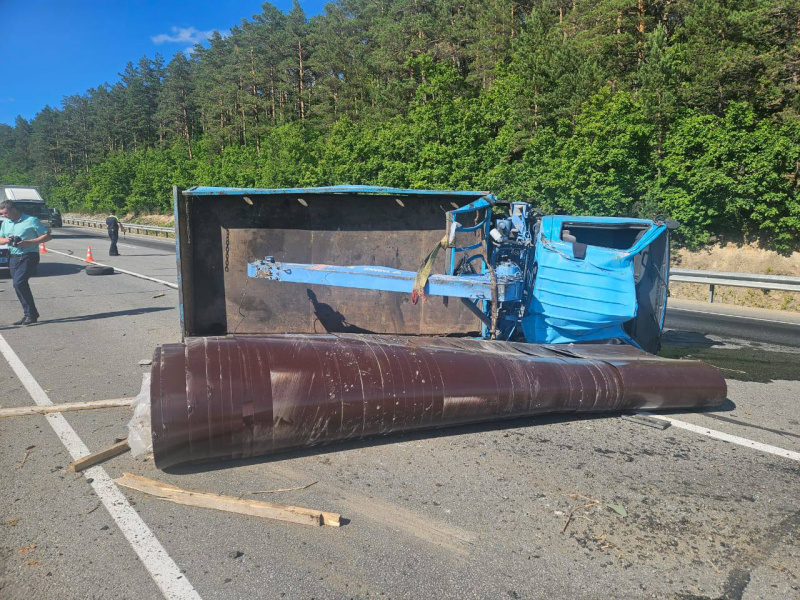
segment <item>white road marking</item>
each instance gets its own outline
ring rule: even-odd
[[[200,600],[200,596],[139,515],[132,507],[102,466],[94,466],[82,472],[138,556],[165,598],[172,600]],[[53,403],[0,333],[0,351],[36,404],[40,406],[49,406]],[[45,417],[74,460],[84,457],[91,452],[62,414],[52,412]]]
[[[640,411],[637,413],[653,418],[671,423],[673,426],[706,436],[723,441],[765,452],[796,461],[800,461],[800,453],[788,450],[774,446],[700,426],[696,425],[677,419],[644,411]]]
[[[177,284],[151,277],[138,273],[122,269],[115,266],[94,261],[94,262],[87,264],[94,264],[100,266],[111,266],[118,272],[130,275],[139,278],[159,283],[167,286],[173,289],[179,289]],[[83,262],[87,262],[86,260],[74,255],[64,252],[52,249],[48,249],[48,252],[52,252]]]
[[[731,314],[721,313],[690,309],[669,307],[667,311],[675,311],[688,312],[700,314],[729,317],[735,319],[743,319],[780,324],[783,325],[800,326],[800,323],[791,322],[752,317]]]
[[[121,247],[129,248],[134,249],[141,249],[140,247],[126,244],[119,243],[118,246]]]

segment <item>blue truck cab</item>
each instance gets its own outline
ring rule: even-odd
[[[654,352],[658,349],[666,309],[669,256],[669,237],[666,223],[640,219],[604,217],[564,216],[544,216],[540,222],[540,231],[536,241],[536,270],[531,301],[522,320],[522,327],[527,341],[542,343],[592,342],[611,339],[621,340]]]

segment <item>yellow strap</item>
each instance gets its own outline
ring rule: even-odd
[[[449,239],[447,233],[442,239],[432,250],[423,261],[418,270],[415,280],[411,298],[412,304],[416,305],[420,296],[424,302],[426,298],[424,290],[429,278],[436,258],[440,249],[446,249],[449,245]]]

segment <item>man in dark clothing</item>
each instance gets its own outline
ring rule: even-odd
[[[108,234],[111,242],[109,253],[110,256],[119,256],[117,245],[120,229],[124,234],[125,228],[113,212],[106,218],[106,222],[108,230]]]
[[[24,315],[22,319],[13,324],[17,325],[30,325],[38,322],[39,314],[28,281],[35,273],[40,260],[39,249],[39,244],[49,241],[52,237],[49,230],[35,217],[22,213],[12,200],[0,201],[0,216],[5,217],[0,226],[0,244],[8,244],[10,253],[9,266],[14,288],[23,309]]]

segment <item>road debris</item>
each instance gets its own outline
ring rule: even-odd
[[[72,472],[79,472],[90,467],[131,450],[126,439],[107,448],[90,454],[69,464],[69,470]]]
[[[638,424],[664,430],[671,426],[670,423],[642,415],[634,414],[636,415],[622,415],[621,419]]]
[[[618,504],[614,504],[606,503],[605,506],[609,508],[618,514],[622,517],[626,517],[628,513],[626,509],[622,505]]]
[[[178,487],[139,476],[126,473],[122,477],[114,480],[118,485],[132,489],[180,504],[224,511],[309,525],[325,525],[338,528],[341,524],[339,514],[294,506],[282,505],[209,493],[196,492],[182,489]]]
[[[154,299],[163,297],[167,294],[163,293],[160,293],[153,296],[151,297]]]
[[[589,508],[594,508],[600,504],[592,502],[582,506],[574,507],[567,516],[564,525],[562,529],[562,533],[566,532],[567,528],[572,521],[575,514],[577,510],[583,510]],[[584,516],[580,518],[585,518]]]
[[[589,501],[585,505],[574,507],[568,514],[561,532],[565,533],[577,511],[600,507],[603,504],[598,500],[576,493],[574,494],[567,494],[567,497],[575,501],[580,500]],[[581,516],[580,517],[590,521],[587,517]]]
[[[318,481],[314,481],[305,485],[303,485],[294,487],[269,490],[262,490],[245,492],[244,494],[257,494],[274,493],[287,492],[301,490],[306,489],[318,483]]]
[[[138,363],[141,366],[148,366],[152,364],[152,359],[145,359],[138,361]]]
[[[29,406],[13,408],[0,409],[0,418],[64,412],[104,408],[127,407],[131,406],[136,398],[130,397],[96,401],[89,401],[65,403],[43,406]]]
[[[575,506],[569,513],[562,529],[562,533],[566,532],[568,527],[574,520],[579,518],[587,521],[590,523],[597,525],[596,521],[580,513],[582,511],[597,511],[605,507],[611,509],[621,517],[625,517],[629,514],[622,504],[604,503],[599,500],[580,494],[574,494],[567,494],[567,497],[574,501],[583,500],[585,504]],[[604,531],[599,535],[586,535],[583,539],[593,541],[598,549],[603,550],[613,550],[619,559],[621,559],[628,556],[618,546],[608,539]],[[575,538],[579,540],[582,538]]]
[[[27,460],[29,456],[35,448],[35,446],[28,446],[30,447],[26,448],[26,452],[23,459],[19,465],[18,464],[17,468],[20,469],[23,467]]]

